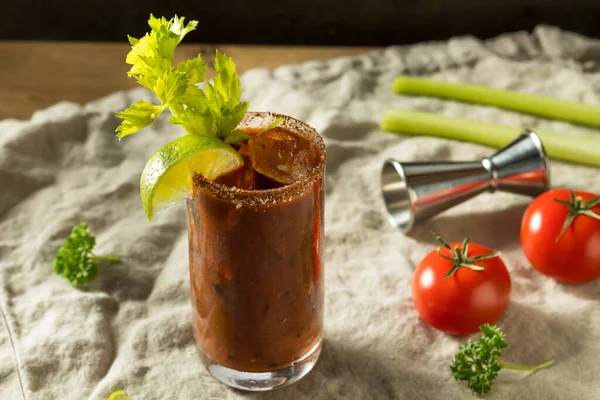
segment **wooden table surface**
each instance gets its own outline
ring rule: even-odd
[[[129,68],[124,59],[131,46],[126,43],[47,42],[38,42],[0,41],[0,119],[11,118],[28,119],[34,111],[64,100],[84,103],[116,91],[137,87],[137,83],[125,75]],[[297,47],[273,46],[217,45],[185,44],[178,47],[177,59],[190,58],[201,52],[206,62],[211,64],[216,47],[233,58],[240,73],[255,67],[273,68],[285,64],[296,63],[313,59],[325,59],[343,55],[361,54],[372,49],[363,47]]]

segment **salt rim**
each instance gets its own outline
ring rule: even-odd
[[[280,126],[290,130],[314,144],[318,147],[320,154],[320,160],[318,165],[310,171],[306,177],[288,185],[278,188],[263,190],[249,190],[230,187],[208,180],[201,174],[193,174],[194,189],[202,188],[207,189],[216,198],[234,203],[237,209],[245,205],[250,206],[283,203],[288,202],[310,190],[310,185],[314,184],[323,174],[326,162],[326,147],[323,139],[315,129],[300,120],[281,114],[270,112],[248,112],[237,128],[260,127],[265,127],[280,117],[283,121]],[[197,197],[194,190],[194,197]]]

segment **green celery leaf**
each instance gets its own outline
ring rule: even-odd
[[[179,103],[186,106],[187,108],[191,108],[195,111],[202,113],[206,112],[207,108],[209,107],[207,98],[205,94],[201,89],[196,86],[192,85],[188,85],[186,92],[179,98]]]
[[[237,129],[236,129],[227,134],[224,135],[224,141],[229,144],[234,144],[240,142],[245,141],[253,137],[254,136],[246,134],[243,130]]]
[[[170,30],[176,34],[179,38],[179,43],[186,35],[186,34],[196,29],[198,24],[198,21],[191,20],[186,27],[184,23],[185,17],[180,18],[176,15],[175,15],[170,26]]]
[[[220,136],[224,137],[234,130],[245,116],[249,106],[249,102],[243,102],[238,104],[231,110],[227,109],[223,109],[222,113],[217,123],[217,128]]]
[[[198,54],[197,57],[183,61],[178,64],[176,69],[181,72],[187,74],[189,81],[188,81],[190,85],[195,85],[199,83],[203,82],[207,68],[207,67],[202,58],[201,54]]]
[[[266,132],[272,129],[273,129],[279,125],[283,122],[283,120],[282,118],[278,118],[272,123],[257,134],[255,136],[257,137],[262,135]]]
[[[213,86],[221,95],[227,108],[233,108],[240,101],[242,89],[241,83],[237,74],[235,64],[231,58],[217,50],[214,65],[217,75],[213,80]]]
[[[132,46],[138,45],[137,44],[139,41],[140,40],[129,35],[127,35],[129,41]]]
[[[192,107],[201,112],[205,111],[207,107],[207,98],[203,91],[196,85],[203,82],[207,68],[206,64],[202,61],[202,56],[199,54],[196,58],[190,59],[182,62],[177,65],[177,71],[185,73],[188,78],[188,84],[185,93],[181,96],[180,101],[188,107]]]
[[[151,14],[148,23],[152,30],[139,39],[128,37],[132,47],[125,61],[132,66],[127,75],[136,79],[139,84],[153,91],[161,102],[160,111],[169,108],[172,114],[171,122],[182,125],[188,133],[215,136],[223,140],[236,141],[246,137],[234,131],[247,112],[249,104],[245,102],[240,102],[242,89],[233,60],[217,50],[214,63],[216,75],[211,84],[207,82],[204,91],[197,86],[204,80],[207,68],[200,55],[192,59],[181,62],[175,67],[173,63],[175,48],[187,34],[197,28],[198,21],[185,22],[185,18],[176,16],[170,20],[155,17]],[[133,133],[151,123],[159,113],[142,103],[137,104],[117,115],[124,120],[118,130],[119,138]]]
[[[216,132],[216,124],[213,115],[208,110],[201,112],[191,108],[181,110],[176,116],[171,117],[170,122],[174,124],[180,124],[188,133],[209,136],[215,136]]]
[[[117,135],[119,139],[132,134],[149,125],[157,119],[164,109],[162,106],[157,106],[144,101],[139,101],[132,105],[127,109],[116,114],[117,117],[123,119],[121,123],[117,128]]]
[[[174,68],[166,71],[156,81],[154,89],[156,95],[163,104],[168,105],[181,96],[186,92],[188,85],[188,78],[186,74],[178,71]]]
[[[170,28],[173,21],[169,21],[164,17],[156,19],[151,13],[148,23],[152,30],[149,36],[153,37],[155,45],[153,49],[156,57],[166,59],[172,64],[173,62],[175,49],[180,41],[179,35],[171,31]]]
[[[207,83],[205,91],[208,107],[215,118],[217,131],[217,136],[223,139],[230,134],[241,121],[246,113],[249,105],[247,102],[240,102],[241,94],[241,84],[239,78],[236,73],[236,69],[232,59],[217,50],[214,65],[217,74],[212,83]]]
[[[153,31],[159,31],[163,28],[169,28],[171,24],[170,23],[165,17],[157,18],[151,13],[148,22],[148,24]]]
[[[163,17],[159,19],[154,17],[151,13],[149,24],[152,29],[150,33],[146,33],[140,40],[129,40],[132,45],[132,49],[128,54],[125,61],[132,66],[129,72],[129,76],[144,75],[148,78],[152,76],[157,77],[163,73],[165,68],[171,68],[173,63],[175,49],[183,36],[170,30],[172,22]],[[154,88],[150,87],[151,91]]]

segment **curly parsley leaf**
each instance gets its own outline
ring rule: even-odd
[[[487,394],[491,389],[493,383],[501,369],[511,369],[533,371],[543,368],[553,364],[553,360],[548,361],[532,367],[527,367],[518,365],[504,364],[500,359],[501,353],[507,346],[505,341],[506,335],[495,325],[484,324],[480,328],[482,335],[481,339],[474,342],[469,340],[467,344],[461,345],[450,367],[453,375],[457,380],[467,382],[467,386],[476,394]]]
[[[57,256],[53,264],[54,271],[65,278],[74,286],[94,279],[97,274],[97,266],[96,261],[103,260],[118,261],[120,257],[112,256],[97,256],[92,251],[95,245],[96,241],[95,237],[90,234],[89,229],[86,223],[81,223],[73,228],[71,233],[58,251]]]

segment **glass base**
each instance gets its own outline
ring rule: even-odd
[[[308,374],[312,370],[318,359],[321,351],[322,343],[320,340],[304,357],[294,362],[291,366],[277,370],[266,372],[249,372],[236,370],[222,365],[218,363],[199,350],[200,355],[207,369],[211,375],[223,383],[233,388],[248,391],[269,391],[287,386],[299,380]]]

